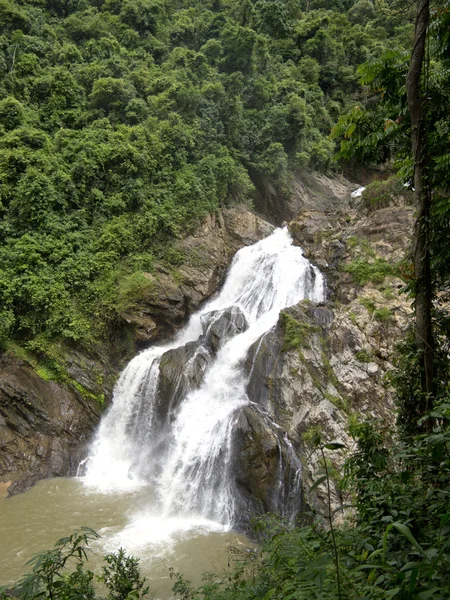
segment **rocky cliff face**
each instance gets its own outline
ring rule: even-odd
[[[47,373],[40,375],[31,367],[30,363],[11,354],[0,357],[0,481],[9,488],[9,493],[22,491],[43,477],[75,474],[79,460],[101,414],[101,404],[99,400],[110,394],[115,372],[110,356],[83,356],[77,353],[67,353],[66,358],[65,384],[49,380]]]
[[[253,476],[253,494],[260,499],[266,510],[272,508],[274,484],[270,478],[284,464],[284,477],[292,477],[292,469],[274,440],[273,427],[262,427],[258,415],[261,410],[284,431],[302,465],[302,488],[298,496],[304,496],[304,503],[320,509],[325,504],[325,486],[319,486],[311,498],[306,492],[322,471],[320,456],[314,450],[314,438],[319,434],[324,442],[337,441],[346,444],[346,450],[327,453],[330,470],[334,474],[333,503],[339,503],[338,475],[346,453],[353,448],[347,431],[350,418],[394,421],[393,394],[387,375],[392,368],[391,359],[395,344],[404,336],[410,314],[409,301],[398,293],[403,284],[398,275],[402,267],[401,263],[410,244],[413,221],[413,209],[407,205],[405,197],[393,197],[379,209],[367,208],[361,199],[351,201],[349,194],[345,201],[331,209],[302,211],[289,226],[295,241],[304,249],[305,255],[327,275],[328,297],[323,307],[304,302],[283,312],[276,329],[256,342],[247,362],[249,396],[257,405],[247,410],[246,437],[242,456]]]
[[[330,177],[306,171],[299,174],[294,174],[292,179],[290,193],[288,194],[275,187],[266,176],[254,170],[250,170],[250,174],[256,189],[255,209],[262,214],[272,223],[277,226],[281,226],[285,222],[289,222],[302,212],[311,210],[324,213],[335,212],[340,206],[345,205],[351,192],[357,187],[342,177]]]

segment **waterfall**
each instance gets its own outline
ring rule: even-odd
[[[316,302],[323,300],[324,286],[322,274],[303,257],[301,248],[293,246],[288,230],[276,229],[269,237],[251,246],[243,248],[236,254],[220,293],[192,317],[187,325],[172,342],[147,349],[134,358],[123,372],[115,388],[113,403],[101,423],[86,464],[84,480],[87,486],[106,491],[123,490],[150,485],[153,505],[152,513],[162,519],[189,518],[207,519],[228,528],[232,526],[236,515],[236,488],[233,476],[233,431],[243,408],[252,403],[246,393],[246,376],[243,366],[249,347],[276,324],[280,310],[306,299]]]

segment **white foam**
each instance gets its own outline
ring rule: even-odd
[[[362,196],[362,194],[366,188],[364,187],[359,187],[359,188],[352,192],[351,195],[352,198],[358,198]]]
[[[201,517],[187,518],[178,517],[162,518],[158,515],[146,514],[140,514],[133,517],[128,525],[120,531],[112,534],[106,530],[102,530],[102,546],[106,552],[113,551],[120,547],[125,549],[129,554],[140,554],[145,550],[158,554],[170,552],[176,544],[185,539],[210,533],[224,533],[228,530],[224,525]]]

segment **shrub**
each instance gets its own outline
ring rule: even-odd
[[[117,309],[120,312],[128,310],[147,297],[151,292],[154,287],[154,282],[147,277],[141,272],[136,272],[126,276],[119,280],[118,292]]]
[[[410,192],[395,175],[386,180],[376,180],[368,184],[362,194],[362,203],[364,207],[370,211],[372,211],[388,207],[393,202],[396,197],[403,196],[408,204],[413,204],[413,195],[411,191]]]
[[[368,363],[372,360],[369,354],[365,350],[361,350],[357,352],[356,351],[355,356],[356,360],[363,363]]]
[[[13,97],[9,97],[0,101],[0,124],[4,127],[6,131],[12,130],[20,126],[24,120],[24,107],[18,100]]]
[[[345,271],[350,274],[355,283],[360,286],[363,286],[370,282],[377,284],[382,284],[386,277],[395,276],[397,275],[397,269],[384,259],[378,257],[369,259],[365,258],[357,258],[345,267]]]
[[[317,329],[309,323],[305,322],[301,322],[285,312],[281,312],[280,316],[282,329],[284,338],[283,350],[284,352],[295,349],[299,349],[303,346],[307,345],[309,336]]]

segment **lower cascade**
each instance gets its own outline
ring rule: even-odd
[[[250,517],[259,511],[274,510],[290,517],[298,507],[298,491],[302,468],[286,435],[252,395],[248,384],[252,368],[250,349],[257,347],[258,341],[276,325],[280,311],[305,299],[320,303],[324,297],[324,282],[321,273],[305,259],[300,248],[293,246],[288,230],[276,229],[269,237],[251,246],[243,248],[236,254],[221,292],[192,317],[187,325],[172,342],[147,349],[135,357],[124,370],[116,386],[112,405],[102,421],[85,464],[83,482],[89,488],[106,492],[128,490],[148,485],[151,504],[148,513],[153,522],[171,522],[174,527],[186,528],[186,522],[196,526],[226,530],[232,527],[243,527]],[[242,473],[242,420],[250,409],[257,420],[271,431],[278,444],[277,468],[271,490],[272,506],[266,506],[253,494]]]

